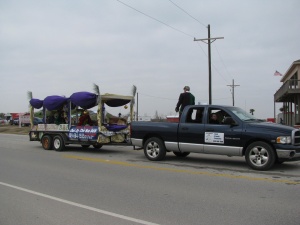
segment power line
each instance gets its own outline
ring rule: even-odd
[[[200,24],[204,26],[206,29],[206,25],[204,24],[194,17],[189,13],[181,7],[175,3],[171,0],[169,0],[170,2],[181,10],[195,20]],[[228,82],[225,78],[225,77],[221,75],[221,74],[218,70],[214,64],[212,64],[217,73],[223,78],[226,83],[228,83]],[[222,58],[219,53],[217,49],[217,51],[219,56],[228,74],[229,74],[227,69],[222,59]],[[207,55],[203,49],[199,43],[199,45],[205,55],[207,56]]]
[[[227,74],[231,76],[232,79],[234,77],[229,73],[227,68],[220,54],[216,45],[214,43],[213,47],[214,46],[220,58],[225,69],[227,73]]]
[[[162,97],[156,96],[154,96],[142,93],[139,92],[139,95],[145,96],[158,99],[162,99],[167,100],[176,101],[179,99],[169,98]],[[228,99],[232,97],[225,97],[223,98],[215,98],[212,100],[219,100]],[[200,102],[207,102],[202,99],[200,99]]]
[[[145,96],[159,99],[172,100],[173,101],[178,99],[174,99],[162,97],[154,96],[145,94],[141,93],[143,94],[139,93],[140,94]]]
[[[208,44],[208,58],[209,74],[209,104],[212,104],[212,83],[211,66],[211,43],[218,39],[224,39],[224,37],[217,37],[211,38],[210,35],[210,27],[209,23],[207,27],[208,29],[208,38],[198,39],[194,38],[194,41],[201,41],[207,44]],[[205,42],[206,41],[208,42]]]
[[[197,19],[191,15],[185,10],[172,1],[170,0],[169,1],[177,7],[188,15],[199,23],[205,27],[207,26],[205,24],[201,22]]]
[[[166,23],[151,16],[135,8],[134,7],[127,4],[119,0],[115,0],[122,4],[141,14],[166,26],[189,37],[193,37],[195,41],[195,37],[174,27]],[[169,0],[170,2],[184,12],[192,18],[202,25],[206,27],[204,24],[194,17],[181,7],[179,6],[171,0]],[[213,66],[215,70],[221,78],[223,78],[226,83],[228,83],[228,82],[221,74],[213,63],[212,62],[212,66]],[[201,49],[203,53],[207,56],[207,55],[200,44],[197,45],[201,48]],[[219,57],[220,55],[218,51]]]
[[[148,16],[147,17],[156,21],[170,28],[187,36],[194,38],[195,37],[182,31],[174,27],[167,24],[166,23],[155,18],[137,9],[119,0],[115,0],[130,8],[144,15],[144,16]]]

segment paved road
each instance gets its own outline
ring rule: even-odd
[[[300,220],[300,162],[293,162],[275,166],[271,171],[261,172],[254,171],[248,168],[243,158],[212,156],[192,154],[186,158],[178,158],[170,152],[164,162],[151,162],[145,159],[142,151],[135,151],[130,147],[119,147],[111,146],[96,150],[92,148],[85,150],[75,146],[70,146],[64,152],[44,151],[38,142],[28,142],[28,136],[0,134],[0,225],[26,224],[31,225],[58,224],[71,225],[84,224],[194,224],[217,225],[251,224],[280,225],[285,224],[298,225]]]

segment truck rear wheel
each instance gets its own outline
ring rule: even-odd
[[[247,163],[252,169],[259,170],[267,170],[271,168],[274,164],[276,159],[275,153],[273,149],[268,143],[260,141],[258,141],[249,145],[246,150],[245,154],[245,158]]]
[[[147,158],[152,161],[157,161],[162,160],[165,158],[166,154],[166,149],[164,144],[162,140],[158,138],[154,137],[151,138],[150,138],[145,142],[144,149],[144,153]]]
[[[54,136],[53,141],[53,146],[54,150],[58,151],[62,151],[64,148],[65,147],[63,138],[59,135],[55,135],[57,136]]]
[[[52,137],[49,135],[44,135],[41,140],[42,146],[45,150],[52,150]]]

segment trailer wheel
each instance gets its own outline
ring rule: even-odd
[[[271,168],[274,164],[276,160],[276,156],[274,151],[270,145],[268,143],[260,141],[258,141],[249,145],[246,150],[245,154],[245,158],[247,163],[252,169],[257,170],[267,170]]]
[[[173,152],[175,156],[176,155],[178,157],[185,157],[189,155],[191,153],[189,152]]]
[[[154,137],[151,138],[150,138],[145,142],[144,149],[144,153],[147,158],[152,161],[157,161],[162,160],[165,158],[166,154],[166,149],[164,144],[162,140],[158,138]]]
[[[92,146],[96,149],[99,149],[104,145],[100,144],[95,144]]]
[[[63,138],[59,135],[55,135],[57,136],[54,136],[53,141],[53,146],[54,150],[58,151],[62,151],[64,148],[65,147]]]
[[[45,150],[52,150],[52,137],[49,135],[44,135],[41,140],[42,146]]]

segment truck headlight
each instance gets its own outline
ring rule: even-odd
[[[280,144],[290,144],[291,142],[291,137],[289,136],[279,136],[278,138],[277,136],[276,142]]]

